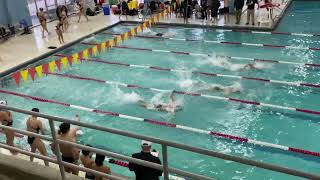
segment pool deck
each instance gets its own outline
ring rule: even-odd
[[[77,16],[71,17],[69,21],[70,25],[68,32],[64,34],[65,44],[60,44],[56,35],[54,28],[57,22],[55,21],[48,23],[48,27],[50,34],[45,36],[47,38],[42,38],[40,26],[32,29],[33,33],[29,35],[19,36],[13,37],[6,41],[0,44],[0,77],[7,75],[11,72],[21,68],[27,64],[35,61],[55,51],[56,50],[48,49],[49,46],[54,46],[58,48],[63,48],[75,42],[79,39],[87,36],[106,27],[119,23],[119,19],[117,15],[104,16],[100,13],[98,16],[90,17],[88,22],[84,19],[79,23],[77,23]],[[236,25],[234,16],[230,14],[230,23],[225,23],[223,16],[220,15],[218,22],[214,23],[192,18],[190,18],[187,26],[214,28],[235,28],[267,31],[271,31],[276,27],[288,6],[289,6],[292,0],[273,0],[279,3],[281,11],[275,11],[274,15],[279,17],[274,24],[266,23],[262,24],[259,26],[245,25],[246,19],[246,11],[242,16],[240,25]],[[164,24],[177,25],[185,25],[182,18],[171,15],[173,16],[160,21]],[[127,21],[134,22],[139,22],[142,21],[135,16],[129,16]]]

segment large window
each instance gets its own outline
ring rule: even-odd
[[[53,20],[57,18],[56,15],[55,11],[58,5],[67,5],[71,4],[74,0],[28,0],[28,7],[31,17],[33,26],[38,25],[40,24],[36,15],[37,11],[39,11],[40,7],[41,9],[42,7],[47,14],[49,20]]]

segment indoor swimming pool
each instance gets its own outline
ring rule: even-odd
[[[12,79],[0,89],[0,99],[8,100],[8,105],[28,110],[37,107],[44,113],[69,118],[79,114],[83,122],[109,127],[177,142],[216,151],[313,173],[317,173],[320,164],[318,151],[320,147],[318,142],[320,131],[318,126],[320,121],[319,91],[320,47],[320,36],[302,30],[293,35],[287,21],[293,21],[285,17],[277,32],[283,33],[271,33],[251,31],[240,32],[227,30],[176,27],[160,25],[140,33],[138,37],[125,42],[89,60],[85,60],[65,69],[61,66],[61,72],[50,73],[42,78],[36,78],[34,82],[29,79],[29,83],[21,83],[18,88]],[[169,164],[177,168],[219,179],[299,179],[294,177],[232,162],[180,151],[170,148],[169,153]],[[132,139],[83,128],[84,134],[78,138],[79,142],[126,155],[140,151],[139,140]],[[135,25],[123,23],[92,36],[75,45],[42,60],[39,65],[82,51],[92,45],[101,43],[113,38],[113,35],[129,31]],[[142,101],[152,104],[168,103],[169,97],[173,92],[175,103],[183,108],[176,113],[156,111],[152,106],[144,107],[140,105]],[[14,113],[14,127],[25,129],[26,115]],[[118,166],[110,165],[113,172],[133,176],[130,171]],[[26,139],[16,139],[18,146],[29,148]],[[76,107],[91,108],[91,112]],[[160,146],[154,144],[154,149],[161,150]],[[261,145],[256,145],[254,140],[259,141]]]

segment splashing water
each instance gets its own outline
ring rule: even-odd
[[[261,69],[270,68],[273,66],[270,64],[259,62],[258,64],[257,62],[253,63],[239,64],[229,62],[227,57],[223,57],[217,56],[214,54],[209,57],[208,56],[205,60],[201,59],[198,59],[199,63],[199,64],[204,65],[209,64],[226,69],[232,71],[238,71],[254,69]],[[250,65],[254,66],[252,67],[248,66]]]
[[[134,92],[126,93],[121,90],[118,86],[113,86],[110,92],[108,93],[104,93],[102,94],[107,94],[106,100],[105,101],[98,104],[95,106],[100,106],[108,104],[116,104],[120,106],[124,104],[131,104],[136,103],[140,100],[142,99],[140,95]]]
[[[128,93],[124,93],[120,88],[116,88],[115,97],[115,99],[119,100],[120,102],[122,101],[124,103],[135,103],[142,99],[138,94],[134,92]]]
[[[195,81],[191,79],[184,79],[186,80],[182,80],[177,82],[180,88],[184,88],[189,89],[193,88],[194,85],[197,84],[197,81]]]

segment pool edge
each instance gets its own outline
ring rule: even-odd
[[[94,32],[87,35],[83,36],[60,47],[53,50],[40,55],[36,57],[26,61],[13,67],[3,71],[4,72],[0,72],[0,82],[1,82],[7,78],[10,74],[19,70],[24,69],[33,64],[43,59],[51,56],[57,53],[58,52],[70,47],[74,45],[87,38],[100,33],[106,30],[123,23],[122,21],[118,21],[118,22],[108,26],[95,31]]]

